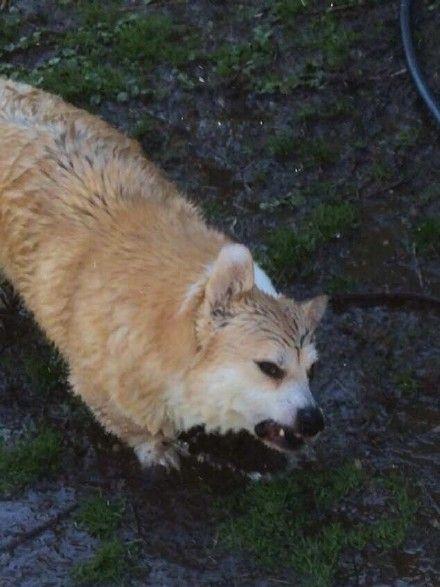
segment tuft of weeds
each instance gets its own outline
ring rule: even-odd
[[[440,253],[440,217],[430,217],[425,219],[419,223],[414,232],[414,240],[416,248],[419,253],[434,257]]]
[[[72,578],[75,583],[81,585],[119,585],[124,584],[124,576],[128,574],[131,564],[134,560],[135,554],[132,549],[117,538],[103,542],[91,559],[87,561],[76,564],[72,570]]]
[[[299,472],[293,477],[282,476],[265,483],[253,484],[226,502],[227,516],[222,519],[219,530],[221,542],[227,547],[245,550],[257,557],[263,565],[270,569],[280,565],[291,566],[301,575],[306,583],[316,586],[325,586],[331,583],[337,568],[339,558],[343,551],[350,548],[363,548],[368,544],[379,549],[390,549],[402,544],[417,509],[417,503],[409,494],[404,480],[399,476],[382,477],[372,482],[356,463],[349,463],[332,470]],[[372,490],[383,491],[388,505],[386,515],[374,510],[369,517],[375,521],[356,524],[344,514],[344,509],[338,510],[340,505],[360,492],[364,493]],[[224,513],[225,500],[219,500],[218,504]]]
[[[16,491],[41,478],[51,475],[58,470],[61,450],[61,441],[59,435],[52,430],[48,429],[41,432],[34,438],[25,438],[17,442],[14,446],[10,447],[0,444],[0,493],[8,492],[12,490]]]
[[[77,523],[87,531],[92,536],[103,539],[110,539],[115,533],[119,526],[123,516],[125,507],[122,502],[111,502],[100,495],[96,495],[84,501],[81,505],[75,517]]]

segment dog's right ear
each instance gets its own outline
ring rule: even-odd
[[[209,304],[212,311],[226,307],[233,298],[238,296],[251,290],[254,285],[254,265],[251,253],[245,246],[238,244],[230,244],[223,247],[212,267],[205,291],[205,299]]]

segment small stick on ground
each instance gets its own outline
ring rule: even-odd
[[[12,553],[14,550],[28,541],[33,539],[48,530],[58,525],[62,520],[70,515],[79,505],[75,502],[61,511],[55,516],[40,525],[18,535],[13,538],[0,548],[0,553],[5,552]]]

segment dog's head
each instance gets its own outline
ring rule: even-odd
[[[183,413],[183,425],[187,427],[197,424],[204,424],[207,431],[247,430],[271,446],[283,450],[296,449],[308,438],[315,436],[324,426],[322,413],[315,403],[309,387],[309,376],[317,355],[313,340],[313,334],[325,310],[327,297],[320,296],[304,302],[298,302],[281,296],[264,293],[255,284],[253,259],[247,248],[241,245],[227,245],[221,251],[209,274],[200,296],[196,322],[196,329],[199,348],[196,361],[188,376]]]

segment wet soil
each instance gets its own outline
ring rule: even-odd
[[[220,81],[203,58],[188,66],[189,85],[171,68],[163,67],[162,82],[166,91],[120,104],[116,99],[103,102],[98,113],[128,132],[139,117],[148,112],[155,128],[140,138],[147,155],[164,168],[190,197],[202,205],[213,223],[264,255],[269,232],[280,226],[296,227],[319,204],[339,195],[359,209],[357,229],[334,237],[301,266],[289,268],[278,284],[286,293],[300,297],[340,287],[354,291],[409,291],[439,296],[439,258],[417,250],[413,234],[421,220],[439,214],[440,150],[437,131],[415,92],[405,68],[398,28],[398,1],[350,3],[335,13],[345,27],[358,33],[342,69],[327,75],[317,87],[298,87],[289,93],[256,93],[239,77]],[[35,326],[6,284],[2,288],[10,305],[0,308],[0,436],[9,443],[44,424],[63,431],[63,455],[59,474],[0,500],[0,586],[68,585],[72,565],[91,556],[99,542],[76,525],[71,509],[93,491],[100,490],[107,498],[122,497],[127,505],[120,532],[124,540],[141,545],[138,566],[128,582],[133,585],[297,585],[299,580],[292,569],[281,568],[269,572],[244,553],[231,552],[219,545],[214,500],[260,478],[282,470],[294,476],[296,469],[280,454],[271,452],[246,435],[208,436],[198,429],[187,436],[191,453],[180,472],[143,477],[131,452],[103,432],[61,382],[51,386],[50,393],[25,375],[26,356],[49,360],[50,350]],[[381,555],[367,550],[356,554],[355,561],[341,560],[335,585],[439,585],[439,431],[439,316],[432,310],[390,310],[384,307],[327,314],[318,337],[321,358],[313,387],[326,415],[327,428],[311,451],[298,455],[296,467],[333,467],[349,459],[358,459],[364,468],[386,473],[398,469],[419,489],[421,507],[403,547]],[[178,21],[200,29],[206,51],[224,41],[236,43],[266,17],[269,2],[214,2],[195,0],[188,2],[129,3],[128,9],[164,11]],[[339,151],[333,162],[306,166],[295,153],[281,161],[268,152],[267,139],[285,130],[303,138],[322,137]],[[434,88],[438,88],[438,79],[440,8],[437,2],[422,2],[416,25],[423,65]],[[69,3],[16,2],[25,33],[41,25],[62,31],[71,19]],[[293,47],[291,54],[272,64],[274,71],[295,69],[298,54]],[[45,57],[50,50],[42,42],[37,52],[14,55],[17,64]],[[275,203],[294,190],[305,195],[298,207],[290,208]],[[299,19],[300,24],[327,8],[328,2],[315,2]],[[299,108],[310,105],[319,113],[306,120],[298,116]],[[344,113],[326,115],[339,100],[350,105]],[[409,387],[401,384],[403,374],[413,382]]]

